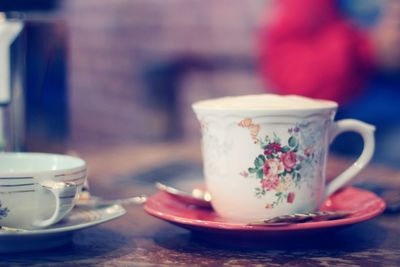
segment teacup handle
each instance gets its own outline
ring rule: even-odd
[[[69,183],[50,181],[45,182],[40,185],[46,190],[48,190],[54,195],[56,203],[55,204],[55,210],[50,218],[43,221],[38,221],[34,223],[34,226],[39,227],[45,227],[55,223],[62,219],[73,207],[73,202],[76,195],[77,190],[77,186],[73,183]]]
[[[363,150],[361,154],[355,162],[348,168],[334,179],[326,186],[325,193],[325,197],[329,196],[345,185],[365,167],[371,159],[373,155],[375,147],[375,143],[374,134],[375,128],[374,126],[357,120],[351,119],[345,119],[333,123],[330,133],[330,143],[340,134],[344,132],[350,131],[355,132],[360,134],[363,140],[364,144]]]

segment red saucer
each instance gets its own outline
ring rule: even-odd
[[[339,210],[354,211],[354,213],[346,218],[328,221],[311,222],[295,224],[283,226],[254,226],[238,223],[230,222],[222,218],[211,209],[198,208],[185,204],[163,192],[159,192],[148,199],[144,206],[145,211],[151,215],[190,230],[199,231],[205,233],[219,234],[237,237],[254,237],[261,238],[278,235],[287,234],[291,235],[300,233],[301,235],[309,233],[316,233],[351,225],[371,219],[382,213],[385,208],[385,202],[373,193],[368,191],[352,187],[348,187],[336,193],[325,201],[320,210],[327,210],[332,211]]]

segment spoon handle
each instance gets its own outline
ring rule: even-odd
[[[117,199],[112,199],[108,200],[93,196],[91,196],[91,198],[87,200],[80,200],[75,204],[78,206],[88,206],[92,207],[95,206],[112,205],[117,204],[121,205],[138,204],[142,204],[147,200],[147,196],[141,195],[139,196],[132,197]]]
[[[211,205],[211,195],[206,191],[199,189],[193,189],[191,193],[189,193],[173,187],[165,185],[161,183],[157,182],[155,185],[159,190],[164,192],[180,201],[189,205],[193,205],[200,208],[212,208]]]
[[[251,222],[247,225],[260,226],[278,226],[298,223],[302,223],[310,221],[320,221],[340,219],[348,216],[353,212],[343,211],[315,211],[317,212],[298,213],[287,215],[278,216],[257,221]]]

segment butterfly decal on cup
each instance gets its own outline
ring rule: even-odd
[[[6,207],[4,207],[3,209],[2,204],[0,200],[0,220],[5,217],[7,217],[9,212],[11,211]]]
[[[244,128],[248,128],[250,132],[251,137],[255,144],[259,143],[258,135],[260,130],[260,125],[258,124],[253,123],[252,119],[250,118],[245,118],[245,119],[239,122],[238,125],[239,126]]]

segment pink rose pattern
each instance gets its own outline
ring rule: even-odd
[[[288,129],[289,137],[286,144],[283,144],[280,138],[274,134],[272,138],[268,136],[261,138],[257,137],[255,144],[259,144],[263,152],[258,155],[254,161],[254,166],[243,172],[247,175],[242,177],[251,177],[259,179],[259,187],[255,188],[255,196],[260,198],[268,192],[274,192],[276,197],[274,202],[265,204],[265,209],[270,209],[280,204],[285,202],[290,204],[294,202],[295,198],[295,193],[293,190],[292,184],[296,187],[300,187],[302,179],[300,172],[306,159],[311,157],[313,153],[313,149],[309,147],[299,152],[299,134],[301,129],[298,127]]]
[[[289,194],[288,192],[287,199],[288,204],[289,203],[293,203],[295,195],[295,193],[294,192],[290,192]]]

